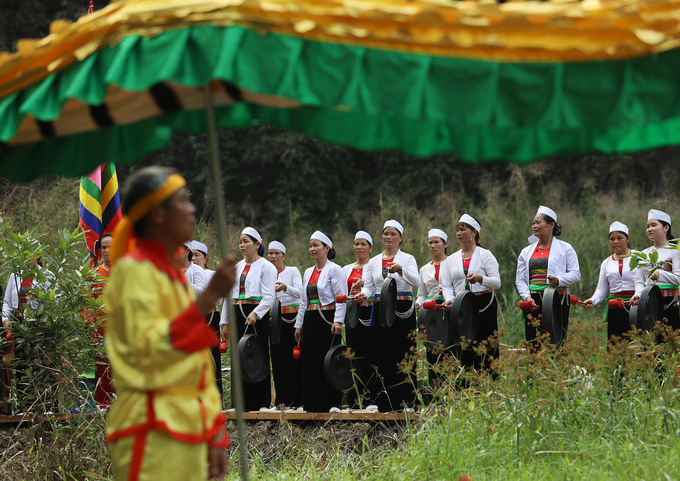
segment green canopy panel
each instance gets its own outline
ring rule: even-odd
[[[44,172],[73,176],[86,174],[101,162],[129,163],[169,143],[171,128],[191,132],[206,131],[202,87],[210,83],[214,92],[218,124],[222,127],[243,127],[263,122],[304,131],[325,140],[367,150],[397,149],[420,157],[449,152],[467,161],[501,160],[523,162],[550,155],[599,151],[607,153],[628,152],[680,143],[680,49],[623,60],[567,62],[497,62],[425,55],[314,41],[276,33],[264,36],[249,28],[204,25],[166,31],[154,37],[128,36],[115,45],[100,50],[37,83],[0,100],[0,175],[15,181],[28,181]]]

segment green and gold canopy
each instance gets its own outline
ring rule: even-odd
[[[468,161],[500,160],[524,162],[548,155],[600,151],[610,154],[680,144],[680,0],[653,1],[473,2],[382,0],[371,1],[199,0],[113,1],[109,6],[74,23],[55,21],[45,39],[19,41],[17,54],[0,54],[0,176],[23,182],[45,173],[75,176],[88,173],[101,162],[129,163],[168,144],[172,129],[195,132],[206,130],[203,88],[209,84],[214,94],[219,127],[247,126],[262,122],[301,130],[323,139],[363,149],[398,149],[421,157],[449,151]]]

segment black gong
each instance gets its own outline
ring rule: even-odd
[[[445,311],[440,309],[428,310],[421,308],[418,317],[418,326],[426,332],[427,341],[433,345],[440,343],[446,348],[451,344],[453,337],[450,321],[449,311]]]
[[[643,329],[647,331],[653,331],[657,321],[663,319],[663,300],[660,288],[656,285],[651,285],[644,288],[640,296],[639,305],[631,307],[629,314],[629,320],[630,326],[639,329]]]
[[[348,299],[345,304],[346,304],[345,325],[349,328],[355,328],[359,322],[359,318],[360,304],[356,302],[352,301]]]
[[[327,380],[332,387],[340,391],[345,391],[351,389],[354,384],[354,378],[352,368],[354,368],[357,376],[360,376],[359,367],[360,362],[354,363],[343,354],[348,350],[349,346],[341,344],[332,347],[327,353],[324,359],[324,371]]]
[[[269,373],[269,365],[267,353],[267,346],[265,340],[261,337],[255,334],[245,334],[240,340],[238,344],[238,348],[241,360],[242,372],[242,376],[245,381],[251,383],[261,382]]]
[[[544,291],[542,303],[542,311],[541,328],[549,333],[552,343],[558,345],[562,342],[563,336],[563,313],[561,303],[561,299],[559,291],[551,287],[547,287]]]
[[[379,316],[381,325],[386,328],[391,327],[394,323],[396,313],[397,295],[396,279],[389,277],[384,280],[381,291],[379,307]]]
[[[452,333],[455,337],[452,337],[454,343],[458,344],[462,342],[468,345],[472,344],[476,337],[479,325],[479,310],[476,295],[470,291],[464,290],[457,294],[453,301],[453,305],[450,314],[450,323],[454,328]]]
[[[281,304],[279,299],[275,299],[271,309],[270,322],[269,321],[270,335],[270,341],[272,345],[278,345],[281,340],[282,327],[281,310]]]

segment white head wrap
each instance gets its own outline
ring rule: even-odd
[[[205,244],[198,241],[192,241],[191,244],[191,249],[194,250],[198,250],[203,253],[207,255],[208,253],[208,249],[206,245]]]
[[[436,229],[430,229],[428,232],[428,239],[435,236],[440,238],[446,243],[448,242],[448,238],[447,234],[443,231],[435,228]]]
[[[247,228],[244,228],[241,234],[242,235],[248,235],[254,238],[259,242],[262,243],[262,237],[254,228],[250,227],[245,227]]]
[[[609,230],[609,234],[616,231],[621,232],[622,232],[628,236],[629,232],[628,227],[624,224],[618,221],[615,221],[610,225]]]
[[[541,205],[538,210],[536,214],[544,214],[550,217],[557,223],[557,216],[554,210],[553,210],[548,207]]]
[[[315,231],[310,238],[310,240],[315,239],[320,241],[325,244],[330,248],[332,248],[333,244],[330,238],[320,231]]]
[[[473,227],[479,233],[481,233],[481,227],[479,223],[471,216],[465,213],[460,217],[459,223],[464,223],[469,225]]]
[[[282,252],[284,255],[286,252],[286,248],[284,244],[278,241],[271,241],[269,244],[269,250],[278,250]]]
[[[188,242],[184,242],[183,245],[188,249],[192,249],[192,241],[186,241]]]
[[[648,214],[648,220],[653,219],[654,219],[666,222],[670,225],[671,223],[671,216],[664,212],[659,210],[651,209]]]
[[[384,223],[383,232],[386,227],[392,227],[396,229],[402,236],[404,231],[404,230],[402,225],[398,222],[395,220],[389,220]]]
[[[364,239],[368,241],[370,245],[373,245],[373,241],[372,238],[369,233],[361,230],[355,234],[355,240],[360,239]]]

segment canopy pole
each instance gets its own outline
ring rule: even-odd
[[[204,87],[204,92],[207,120],[207,130],[210,148],[212,176],[215,187],[215,191],[218,219],[220,246],[221,259],[226,259],[228,255],[228,238],[226,220],[226,209],[224,199],[222,181],[222,172],[219,157],[219,149],[212,94],[209,83]],[[245,430],[245,422],[243,414],[244,406],[241,371],[240,355],[238,349],[238,338],[237,329],[232,325],[230,331],[231,354],[232,362],[231,368],[232,378],[231,387],[237,415],[237,425],[238,433],[241,476],[244,481],[248,481],[248,459]],[[228,318],[232,324],[235,318],[234,306],[230,294],[225,297],[224,308],[228,309]]]

